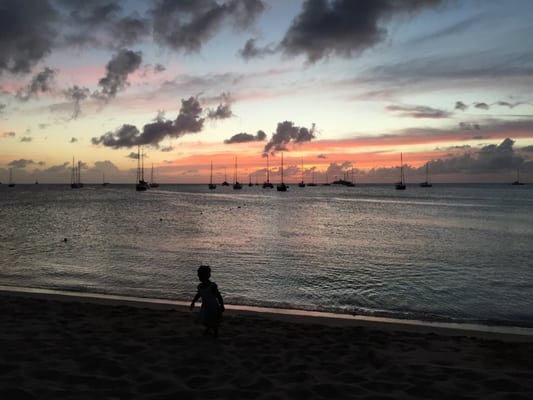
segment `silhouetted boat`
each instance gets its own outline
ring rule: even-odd
[[[267,178],[265,182],[264,182],[262,187],[265,188],[272,188],[274,187],[272,183],[269,180],[269,157],[267,153]]]
[[[79,160],[76,168],[75,163],[74,156],[73,158],[73,162],[71,176],[71,188],[76,189],[81,188],[83,187],[83,183],[81,183],[81,163]]]
[[[277,191],[287,191],[288,186],[284,183],[283,178],[283,152],[281,155],[281,183],[277,185]]]
[[[216,184],[213,184],[212,178],[213,172],[213,165],[211,160],[210,171],[210,182],[208,186],[209,189],[211,190],[216,189]]]
[[[15,184],[13,180],[12,173],[12,168],[9,169],[9,174],[8,187],[14,187],[15,185]]]
[[[144,153],[141,154],[140,146],[138,146],[138,158],[137,179],[136,190],[139,191],[145,191],[149,189],[150,185],[144,179]]]
[[[159,184],[155,182],[154,181],[154,173],[153,164],[152,162],[151,175],[150,184],[149,184],[151,188],[155,188],[159,187]]]
[[[396,191],[397,190],[404,190],[406,189],[405,178],[404,180],[403,161],[403,155],[401,152],[401,157],[400,176],[400,181],[395,184]]]
[[[511,183],[513,184],[511,185],[523,185],[525,184],[521,182],[519,176],[519,170],[517,167],[517,179]]]
[[[302,165],[302,178],[300,182],[298,184],[299,187],[305,187],[306,185],[304,181],[304,173],[303,162],[303,158],[301,163]]]
[[[424,182],[420,183],[420,187],[432,187],[432,184],[429,175],[429,163],[426,163],[426,179]]]
[[[106,187],[106,186],[110,185],[108,184],[110,183],[105,181],[105,176],[103,171],[102,173],[102,186]]]
[[[237,163],[237,157],[235,157],[235,162],[234,177],[234,181],[233,188],[234,190],[238,190],[242,189],[242,185],[238,182]]]
[[[311,182],[306,185],[308,186],[317,186],[317,185],[314,181],[314,170],[312,173],[312,178]]]
[[[229,186],[229,182],[228,184],[227,180],[226,167],[225,170],[225,178],[222,184],[222,186]]]

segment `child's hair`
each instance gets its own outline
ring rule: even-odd
[[[202,282],[204,282],[208,281],[211,275],[211,271],[210,266],[206,265],[203,265],[199,267],[197,272],[199,280]]]

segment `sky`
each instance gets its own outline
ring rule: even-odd
[[[533,23],[533,2],[529,0],[309,0],[111,0],[0,0],[0,182],[7,183],[10,169],[15,183],[70,183],[72,161],[81,162],[83,183],[135,183],[140,147],[146,176],[153,170],[158,183],[207,183],[213,163],[213,182],[234,181],[264,182],[268,161],[271,182],[279,180],[282,153],[285,182],[305,181],[318,183],[349,177],[359,183],[392,183],[398,180],[401,156],[407,183],[424,181],[427,163],[433,182],[512,182],[519,171],[521,181],[533,182]]]

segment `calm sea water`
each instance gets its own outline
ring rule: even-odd
[[[208,263],[227,303],[328,311],[435,321],[471,322],[533,327],[533,186],[489,185],[436,185],[432,188],[408,187],[406,191],[396,191],[392,185],[291,187],[288,192],[246,186],[239,191],[219,186],[212,192],[204,185],[164,185],[143,193],[136,192],[133,185],[89,186],[74,191],[65,185],[0,185],[0,284],[6,285],[182,300],[191,300],[197,284],[196,268]]]

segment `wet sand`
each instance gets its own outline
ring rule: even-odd
[[[376,323],[361,323],[323,318],[266,314],[228,310],[225,314],[219,337],[203,336],[203,328],[185,308],[167,305],[129,304],[119,301],[98,301],[73,297],[68,298],[40,295],[2,293],[0,305],[1,324],[0,399],[329,399],[533,399],[533,337],[516,337],[501,335],[486,335],[433,328],[417,328]]]

